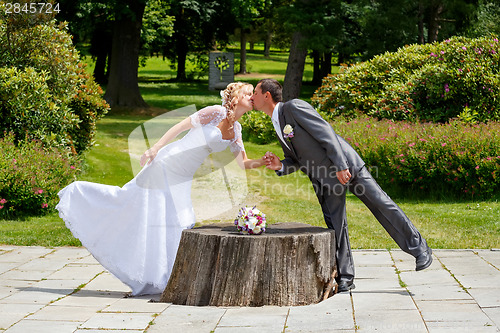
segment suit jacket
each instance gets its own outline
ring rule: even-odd
[[[282,103],[279,112],[279,120],[282,133],[284,128],[287,124],[292,126],[294,134],[293,138],[286,139],[288,147],[280,140],[285,157],[282,161],[284,168],[284,172],[277,172],[278,175],[283,175],[300,170],[307,174],[311,180],[319,181],[321,185],[328,185],[332,186],[337,185],[336,172],[348,168],[353,176],[364,166],[364,162],[356,151],[341,136],[337,135],[331,125],[319,115],[317,111],[307,102],[297,99]]]

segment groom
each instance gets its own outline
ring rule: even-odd
[[[263,79],[257,84],[252,99],[254,109],[262,111],[270,116],[282,147],[285,158],[281,161],[275,154],[268,152],[265,156],[267,167],[281,176],[300,170],[307,174],[311,181],[321,207],[327,227],[335,230],[337,245],[336,257],[338,274],[337,279],[339,293],[354,289],[354,265],[349,241],[345,206],[347,189],[357,196],[370,210],[402,250],[416,257],[416,270],[423,270],[432,264],[432,250],[406,215],[380,187],[368,171],[363,160],[345,140],[336,134],[330,124],[321,117],[312,106],[302,100],[296,99],[282,103],[282,86],[274,79]]]

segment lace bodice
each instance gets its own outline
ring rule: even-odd
[[[215,105],[206,107],[196,112],[190,116],[192,125],[196,128],[206,126],[216,127],[222,120],[226,118],[227,114],[227,109],[221,106]],[[245,150],[243,144],[241,130],[242,128],[240,123],[236,121],[234,124],[234,138],[229,140],[230,149],[234,153]],[[217,131],[221,132],[220,131],[217,127]]]

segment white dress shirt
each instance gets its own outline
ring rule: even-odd
[[[284,139],[279,122],[279,108],[281,103],[282,105],[282,102],[278,102],[280,103],[277,103],[273,111],[271,118],[274,128],[280,139],[288,148],[290,148]],[[284,167],[282,163],[282,166],[280,170],[276,170],[279,172],[284,172]]]
[[[277,103],[273,111],[271,119],[276,132],[278,135],[281,141],[290,149],[290,148],[287,143],[283,136],[279,122],[279,108],[282,103],[283,102],[278,102],[280,103]]]

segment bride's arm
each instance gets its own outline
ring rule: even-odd
[[[142,155],[140,161],[141,166],[144,166],[147,161],[149,165],[157,154],[160,149],[171,141],[181,133],[193,127],[190,116],[182,121],[178,123],[172,127],[161,137],[159,141],[155,144]]]
[[[242,154],[242,160],[244,168],[245,169],[251,169],[263,166],[265,165],[265,162],[263,158],[257,159],[248,159],[248,158],[245,151],[241,151],[240,153]]]
[[[267,163],[266,162],[263,157],[259,159],[249,159],[244,148],[241,132],[241,124],[235,121],[234,127],[235,125],[236,139],[231,145],[231,150],[235,156],[236,159],[239,165],[242,169],[251,169],[263,166]]]

